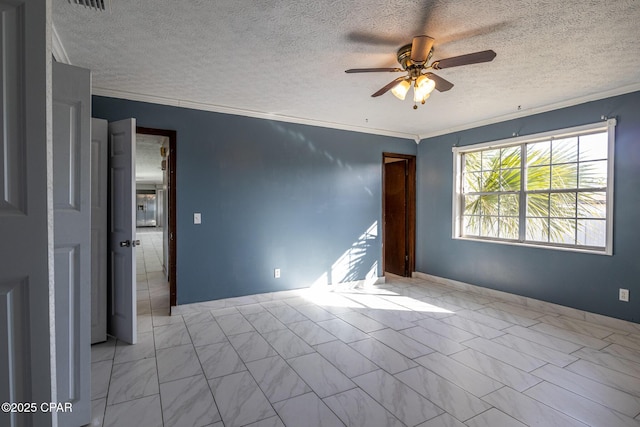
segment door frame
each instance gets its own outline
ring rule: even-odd
[[[136,133],[160,136],[164,136],[169,138],[169,156],[167,169],[169,191],[168,216],[168,220],[169,252],[168,256],[169,260],[169,273],[168,271],[170,290],[170,308],[177,305],[176,261],[177,257],[177,238],[176,215],[177,211],[176,190],[176,146],[177,132],[174,130],[167,130],[137,126]]]
[[[405,182],[407,198],[407,204],[406,219],[407,223],[405,239],[408,258],[407,268],[409,276],[415,271],[415,247],[416,225],[416,156],[396,153],[384,152],[382,154],[382,247],[382,274],[385,275],[385,216],[386,212],[385,208],[385,183],[385,164],[387,159],[401,159],[407,161],[407,173]]]

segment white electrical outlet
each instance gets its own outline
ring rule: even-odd
[[[629,302],[629,300],[630,294],[628,289],[624,289],[620,288],[619,291],[619,299],[620,301]]]
[[[280,278],[281,274],[281,270],[279,268],[275,268],[277,269],[274,269],[274,278]]]
[[[202,221],[201,214],[201,213],[194,213],[194,224],[201,224],[201,219]]]

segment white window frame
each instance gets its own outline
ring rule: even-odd
[[[615,134],[616,119],[612,118],[605,121],[591,124],[529,135],[452,148],[453,154],[453,175],[452,214],[452,238],[461,240],[543,248],[576,252],[581,252],[605,255],[613,255],[613,217],[614,195],[614,168]],[[463,154],[471,152],[529,143],[539,142],[551,139],[561,139],[599,131],[607,131],[608,137],[606,204],[606,236],[604,248],[595,248],[572,245],[560,245],[551,243],[526,241],[522,238],[516,240],[504,240],[496,238],[472,236],[462,236],[463,205],[462,176],[463,169],[462,160]],[[524,186],[526,182],[522,181],[521,195],[525,192]]]

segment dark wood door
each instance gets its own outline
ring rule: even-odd
[[[407,230],[407,182],[408,160],[403,160],[385,163],[385,176],[384,180],[385,190],[385,209],[384,216],[385,222],[384,249],[385,271],[394,274],[404,276],[408,275]]]

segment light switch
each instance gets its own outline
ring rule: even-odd
[[[194,224],[201,224],[201,213],[194,213]]]

